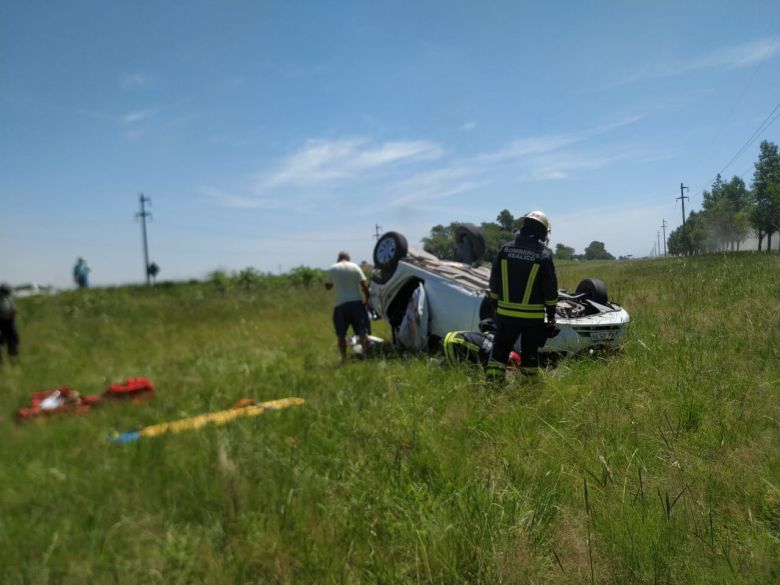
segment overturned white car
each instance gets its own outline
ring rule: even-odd
[[[466,223],[455,232],[456,248],[463,262],[441,260],[429,253],[408,247],[406,239],[398,232],[387,232],[379,238],[374,250],[374,270],[370,285],[372,307],[392,328],[394,343],[403,348],[417,351],[435,348],[449,331],[476,331],[481,320],[493,316],[494,305],[486,298],[489,286],[490,268],[476,262],[484,252],[484,240],[479,229]],[[556,316],[559,333],[546,341],[539,353],[570,355],[593,350],[618,348],[625,340],[629,316],[625,309],[609,301],[605,284],[597,279],[584,279],[573,293],[559,289]]]

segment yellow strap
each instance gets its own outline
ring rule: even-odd
[[[508,264],[506,259],[501,259],[502,281],[502,288],[503,300],[508,301],[509,299],[509,293],[508,270]]]
[[[291,397],[251,405],[244,407],[203,414],[185,419],[148,426],[139,431],[140,436],[151,437],[171,432],[176,433],[186,430],[198,429],[211,422],[217,425],[222,425],[235,419],[241,417],[257,416],[271,410],[276,410],[293,406],[301,405],[305,402],[303,398]]]
[[[502,301],[498,301],[497,306],[502,308],[522,310],[541,310],[545,307],[543,303],[534,304],[514,303]]]
[[[526,305],[529,301],[537,275],[539,267],[539,263],[534,263],[529,276],[526,287],[523,297],[522,303]]]
[[[542,311],[537,312],[517,311],[505,309],[499,307],[497,310],[497,314],[504,316],[512,317],[516,318],[535,319],[544,319],[544,312]]]

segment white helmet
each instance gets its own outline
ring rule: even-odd
[[[542,211],[537,210],[525,214],[522,218],[524,222],[528,220],[532,220],[537,222],[543,225],[548,235],[551,233],[551,225],[548,218]]]

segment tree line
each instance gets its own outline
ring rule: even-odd
[[[668,241],[668,249],[671,254],[697,254],[721,251],[738,251],[742,242],[752,233],[758,238],[758,251],[762,250],[763,242],[766,238],[766,252],[772,252],[772,236],[780,231],[780,153],[776,144],[765,140],[760,143],[759,157],[753,174],[752,189],[748,189],[741,177],[734,176],[726,182],[718,173],[710,189],[703,192],[703,202],[701,211],[692,211],[683,225],[671,232]]]
[[[488,262],[492,263],[503,244],[514,239],[516,232],[520,229],[522,218],[515,218],[510,211],[504,209],[498,215],[494,222],[484,222],[480,226],[485,242],[485,252],[483,258]],[[437,225],[431,228],[430,235],[422,239],[424,250],[444,260],[457,260],[454,243],[456,229],[463,223],[453,222],[448,225]],[[556,244],[555,253],[556,259],[565,260],[585,260],[602,259],[613,260],[614,256],[607,251],[603,242],[593,241],[585,250],[583,254],[577,254],[573,248],[560,243]]]

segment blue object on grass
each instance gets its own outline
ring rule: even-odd
[[[127,443],[135,441],[141,438],[141,435],[139,431],[132,432],[124,432],[120,433],[114,432],[108,436],[108,441],[115,443]]]

